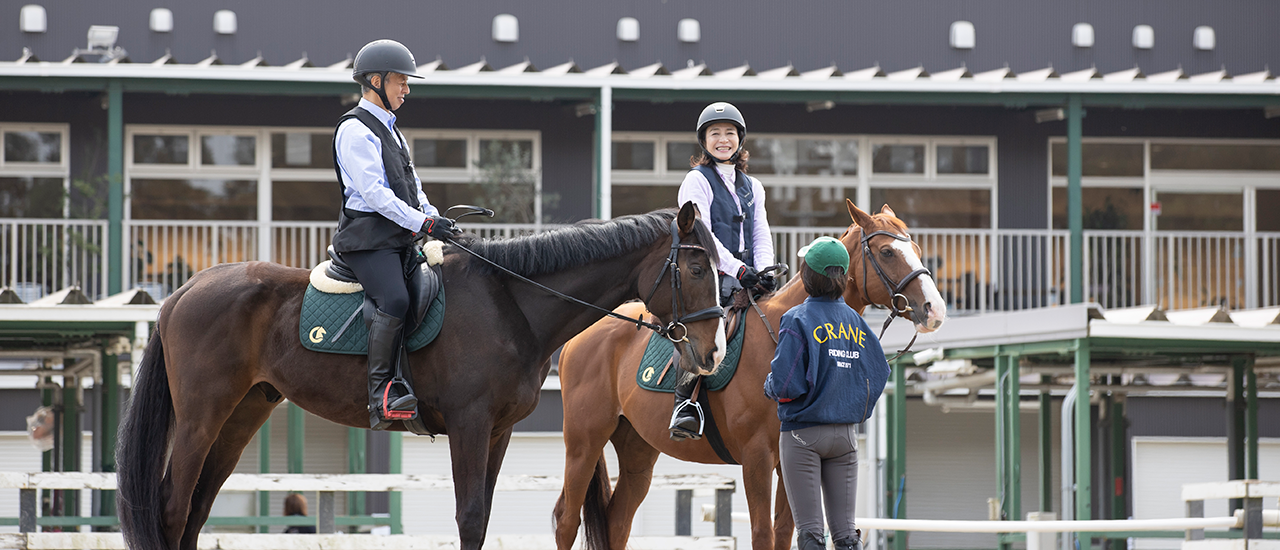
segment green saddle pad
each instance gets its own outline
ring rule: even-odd
[[[324,293],[309,284],[304,295],[299,331],[301,342],[305,348],[319,352],[362,355],[367,354],[368,331],[365,325],[361,311],[364,299],[364,292],[345,294]],[[409,338],[407,345],[408,351],[415,351],[431,343],[441,331],[445,309],[445,293],[442,287],[429,307],[424,320]]]
[[[680,368],[674,364],[659,384],[659,379],[674,351],[674,343],[664,337],[653,332],[641,359],[636,378],[637,384],[644,389],[658,392],[673,393],[678,377],[674,371]],[[727,385],[735,373],[740,359],[745,331],[745,317],[739,322],[734,334],[729,339],[725,356],[715,374],[705,378],[706,387],[710,391],[720,391]],[[739,314],[745,316],[745,310]]]

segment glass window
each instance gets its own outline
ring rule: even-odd
[[[1141,230],[1143,226],[1144,199],[1142,188],[1082,187],[1083,229],[1110,230]],[[1055,186],[1052,190],[1053,229],[1068,229],[1067,210],[1067,188]]]
[[[480,164],[484,165],[509,160],[516,162],[523,168],[532,168],[532,140],[495,140],[481,139],[479,143],[480,153]]]
[[[937,174],[989,174],[989,146],[982,146],[937,145]]]
[[[426,168],[466,168],[467,152],[466,147],[467,143],[465,139],[414,139],[413,144],[414,162],[417,167]]]
[[[449,205],[464,204],[481,205],[493,209],[495,213],[494,217],[472,216],[465,218],[465,223],[534,223],[534,195],[536,191],[533,185],[508,185],[500,186],[477,183],[462,184],[423,181],[423,189],[432,204],[445,208]]]
[[[11,162],[51,163],[57,164],[61,162],[61,134],[54,132],[21,131],[21,132],[4,132],[4,161]]]
[[[1144,176],[1143,159],[1143,145],[1139,143],[1124,144],[1112,143],[1082,143],[1082,175],[1086,177],[1140,177]],[[1053,143],[1051,147],[1052,172],[1054,176],[1067,176],[1067,143]]]
[[[987,189],[901,189],[872,187],[870,212],[877,212],[887,203],[909,228],[981,228],[991,228],[991,191]]]
[[[131,209],[132,219],[219,220],[256,220],[257,206],[257,180],[192,179],[132,179]],[[336,206],[330,205],[332,216],[336,216]]]
[[[750,159],[751,172],[759,174],[845,176],[857,175],[859,146],[857,139],[828,139],[760,138],[749,140],[747,147],[751,154]]]
[[[29,177],[0,177],[0,218],[61,218],[63,214],[62,207],[65,198],[63,178]]]
[[[887,173],[924,174],[924,165],[925,149],[924,145],[886,144],[875,144],[873,148],[873,173]]]
[[[189,155],[189,138],[184,135],[152,135],[134,134],[133,139],[133,162],[139,164],[175,164],[184,165],[188,163]]]
[[[668,141],[666,144],[666,153],[667,157],[666,164],[667,169],[673,171],[684,172],[690,170],[690,165],[693,157],[697,156],[701,153],[701,149],[696,142],[690,141]]]
[[[1182,193],[1160,192],[1156,197],[1161,206],[1161,212],[1156,218],[1156,229],[1161,230],[1188,231],[1243,231],[1243,202],[1241,193]]]
[[[655,169],[655,143],[650,141],[614,141],[612,145],[612,170],[640,170],[651,171]]]
[[[1248,170],[1280,171],[1280,145],[1183,144],[1166,144],[1151,143],[1151,169],[1186,170],[1216,170],[1225,171]]]
[[[273,181],[272,186],[272,219],[280,221],[336,221],[342,196],[340,187],[335,181]]]
[[[612,189],[612,213],[614,217],[647,213],[658,209],[676,206],[678,186],[668,185],[614,185]]]
[[[851,222],[845,202],[846,197],[852,198],[856,196],[856,190],[851,187],[847,188],[840,186],[772,186],[766,190],[766,208],[771,224],[796,227],[845,227]]]
[[[1256,192],[1257,231],[1272,232],[1280,232],[1280,189],[1258,189]]]
[[[256,152],[256,138],[252,136],[220,135],[201,136],[201,164],[208,166],[255,166]]]
[[[271,138],[271,146],[272,168],[296,168],[305,169],[309,168],[328,169],[333,169],[332,135],[327,133],[311,133],[297,132],[295,133],[272,133]]]

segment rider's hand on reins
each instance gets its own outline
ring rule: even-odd
[[[438,240],[444,240],[450,237],[459,236],[462,232],[456,226],[453,220],[443,216],[430,216],[424,222],[420,231]]]

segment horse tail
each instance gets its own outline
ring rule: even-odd
[[[163,347],[158,330],[150,339],[133,385],[128,410],[118,432],[116,457],[118,485],[117,500],[117,511],[126,546],[133,550],[159,550],[168,546],[164,531],[163,513],[166,501],[164,493],[164,473],[171,429],[174,419],[174,409],[168,383]]]
[[[608,510],[612,495],[606,461],[601,454],[595,469],[595,473],[588,486],[583,505],[584,545],[583,550],[603,550],[609,548],[609,535]]]

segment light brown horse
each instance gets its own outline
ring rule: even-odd
[[[218,491],[239,460],[243,450],[283,396],[313,414],[339,424],[367,428],[366,357],[308,351],[299,342],[299,319],[309,271],[263,262],[218,265],[199,273],[165,301],[133,386],[129,410],[121,427],[117,458],[121,528],[130,550],[194,550]],[[515,424],[535,409],[553,351],[606,313],[568,302],[450,246],[446,248],[442,272],[448,305],[437,341],[410,355],[421,417],[430,431],[449,435],[461,549],[476,550],[484,543],[497,478]],[[696,218],[696,207],[687,202],[683,208],[574,226],[511,240],[462,241],[466,247],[523,277],[608,309],[631,299],[643,299],[663,323],[684,319],[673,338],[682,338],[683,367],[692,372],[711,371],[724,347],[711,234]]]
[[[564,486],[554,512],[558,549],[567,550],[573,545],[580,525],[585,524],[584,550],[625,550],[636,510],[646,496],[659,452],[692,463],[723,464],[705,438],[673,443],[667,433],[673,403],[671,394],[640,389],[634,380],[649,336],[624,323],[605,318],[569,341],[562,352],[559,367],[564,409],[564,439],[566,451]],[[777,345],[756,313],[747,311],[745,340],[737,373],[723,391],[710,394],[710,408],[727,449],[742,466],[754,550],[789,549],[794,523],[780,475],[773,521],[770,517],[771,474],[780,468],[778,446],[780,428],[776,404],[764,396],[762,387]],[[909,240],[907,228],[887,205],[874,217],[846,201],[853,222],[840,238],[850,252],[851,262],[844,300],[860,313],[873,303],[887,306],[905,298],[914,312],[906,312],[919,333],[939,329],[946,314],[946,305],[919,259],[919,249]],[[757,303],[775,331],[784,313],[808,297],[798,277],[793,277],[787,285]],[[611,492],[602,449],[610,440],[617,451],[619,469],[617,486]],[[616,310],[631,315],[642,313],[642,305],[629,303]]]

